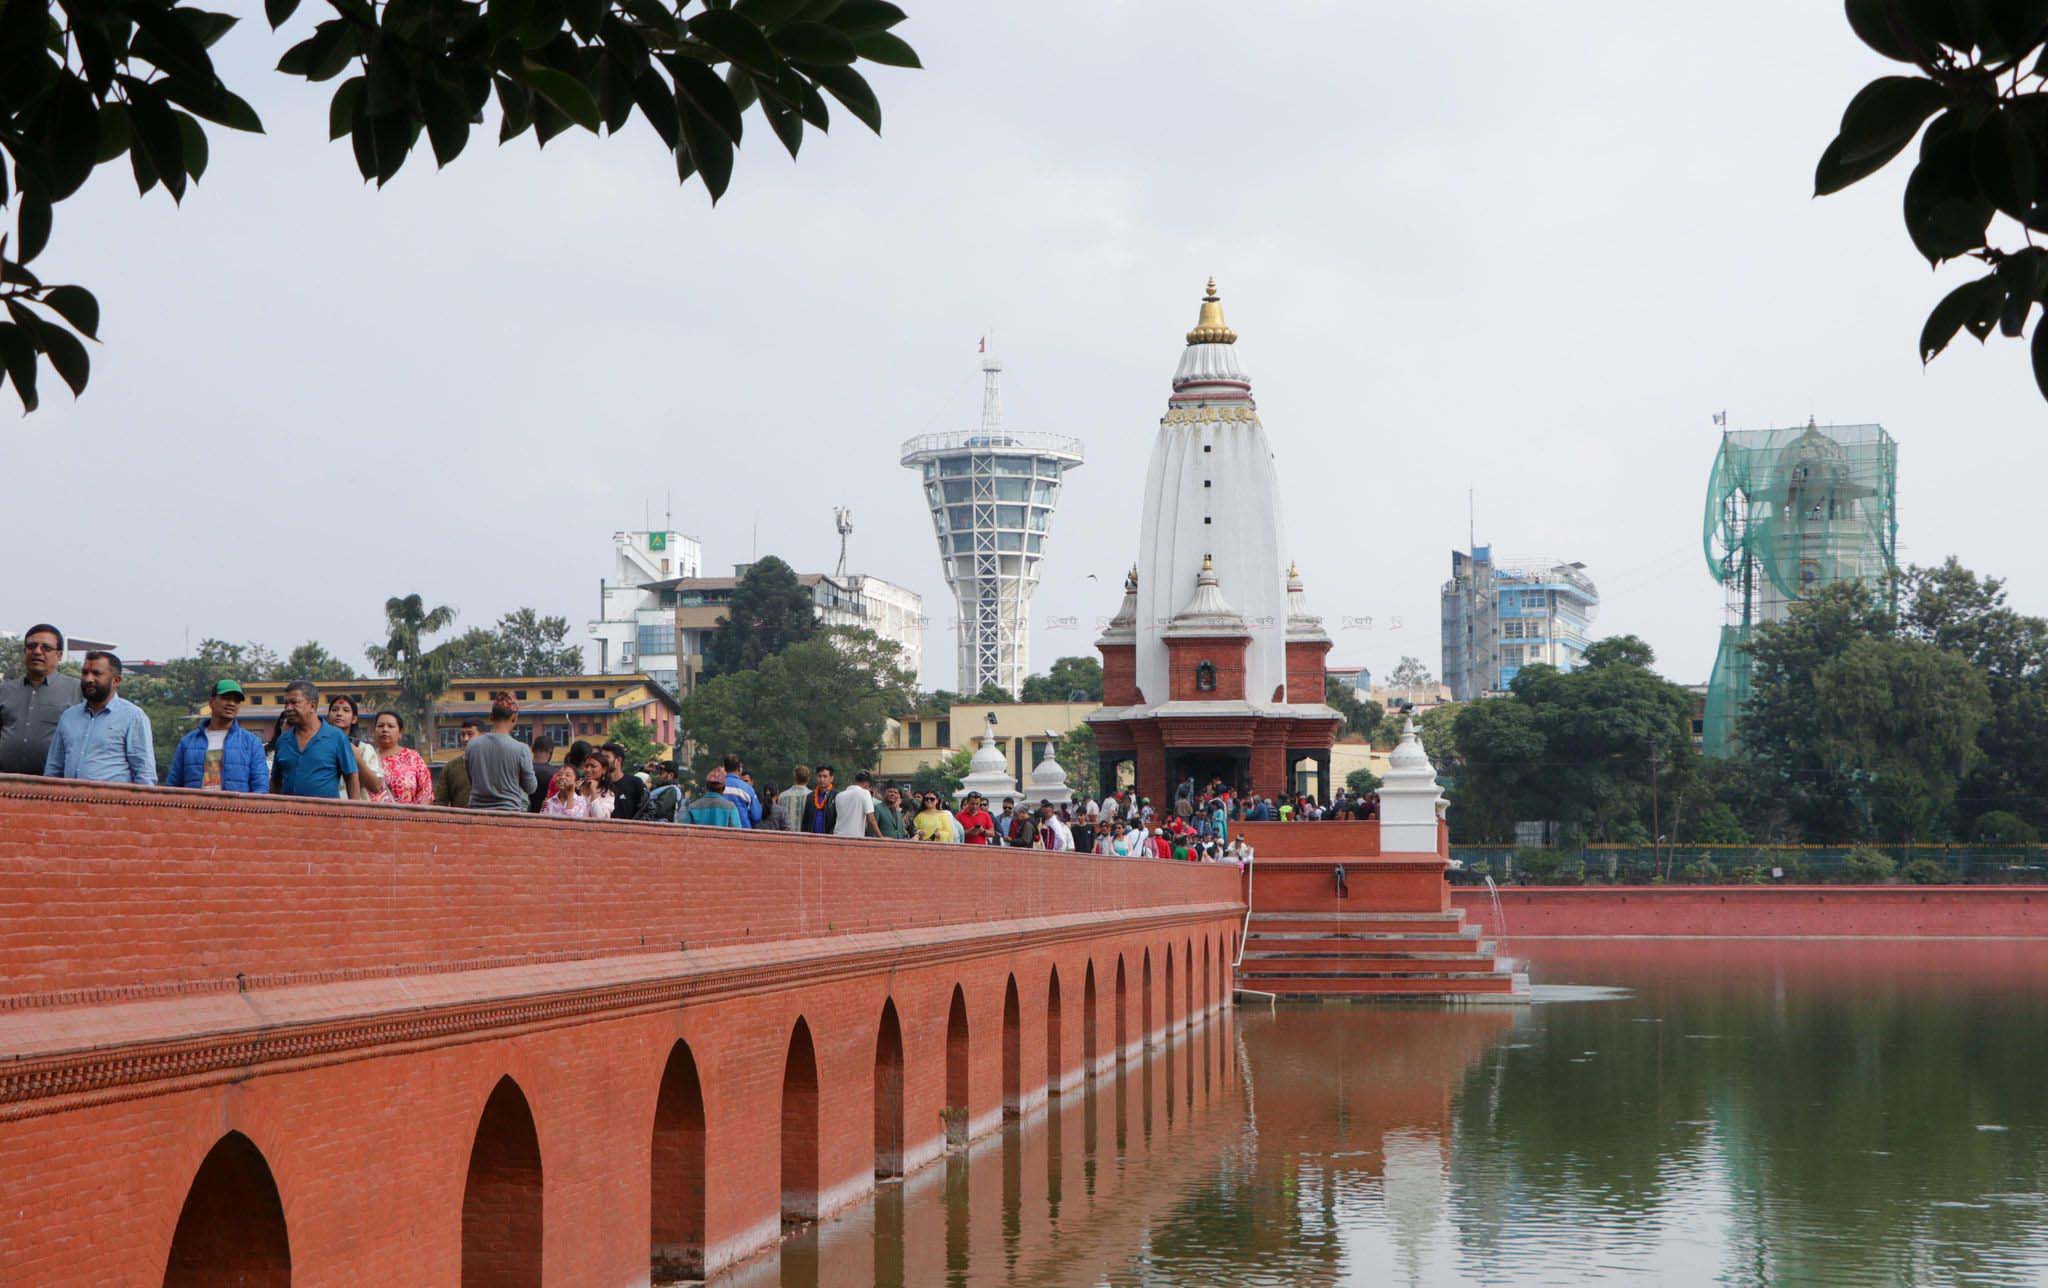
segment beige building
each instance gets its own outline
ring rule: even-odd
[[[434,704],[434,747],[417,747],[436,769],[460,753],[460,723],[465,717],[488,718],[493,690],[510,690],[521,709],[512,735],[524,743],[545,735],[556,747],[566,749],[574,740],[605,742],[619,717],[637,715],[666,756],[674,744],[679,703],[673,694],[645,674],[585,675],[578,676],[469,678],[452,681]],[[395,705],[398,681],[387,676],[317,681],[323,709],[335,696],[349,696],[359,708],[366,739],[377,710]],[[285,681],[245,682],[247,699],[238,716],[241,725],[267,741],[281,713]],[[195,713],[204,716],[209,708],[203,702]]]
[[[908,779],[922,767],[940,762],[962,749],[973,749],[986,729],[988,715],[994,713],[996,742],[1013,777],[1022,784],[1053,742],[1085,723],[1086,716],[1100,707],[1096,702],[1058,703],[959,703],[942,713],[930,712],[907,715],[891,720],[877,772],[884,779]]]

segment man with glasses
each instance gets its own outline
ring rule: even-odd
[[[243,793],[268,793],[269,787],[265,748],[261,740],[238,724],[237,714],[246,697],[237,680],[225,679],[217,681],[209,698],[209,720],[182,736],[173,754],[166,786]]]
[[[63,636],[55,626],[44,623],[30,627],[24,639],[23,676],[0,684],[0,773],[42,775],[48,751],[61,713],[81,700],[79,679],[56,671],[63,652]]]

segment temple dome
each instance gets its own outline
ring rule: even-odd
[[[1224,598],[1212,558],[1205,556],[1193,597],[1170,621],[1164,633],[1167,638],[1186,637],[1247,636],[1249,628],[1244,618]]]
[[[1302,579],[1297,566],[1290,564],[1287,575],[1288,628],[1286,637],[1289,642],[1329,642],[1330,638],[1324,626],[1323,619],[1309,611]]]
[[[1024,797],[1034,805],[1048,802],[1056,806],[1069,805],[1073,800],[1073,791],[1068,784],[1067,773],[1054,757],[1057,735],[1053,730],[1046,730],[1047,741],[1044,756],[1032,770]]]

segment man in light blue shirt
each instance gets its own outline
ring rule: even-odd
[[[64,710],[53,735],[43,770],[45,776],[154,786],[158,783],[152,730],[148,718],[139,707],[116,694],[123,673],[120,659],[110,652],[88,651],[79,683],[82,701]]]

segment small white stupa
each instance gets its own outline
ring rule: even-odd
[[[1436,854],[1438,846],[1438,820],[1442,817],[1444,797],[1433,766],[1419,738],[1412,714],[1406,718],[1400,742],[1390,755],[1390,768],[1379,789],[1380,809],[1380,850],[1382,854]]]
[[[980,744],[970,760],[969,772],[955,795],[956,806],[970,793],[980,793],[993,809],[999,809],[1004,797],[1019,797],[1016,781],[1010,775],[1005,757],[996,745],[996,716],[992,711],[986,715],[986,731],[978,737]]]
[[[1033,808],[1042,803],[1050,803],[1057,807],[1072,805],[1074,792],[1068,784],[1066,772],[1053,756],[1058,734],[1048,729],[1045,755],[1030,774],[1022,799]]]

